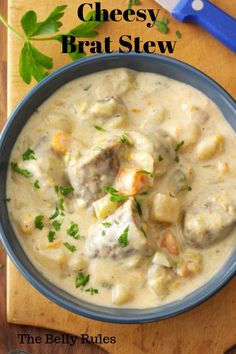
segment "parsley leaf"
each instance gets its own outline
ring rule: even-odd
[[[164,160],[164,159],[160,154],[158,158],[159,162],[160,162]]]
[[[127,201],[128,199],[128,197],[124,195],[120,194],[119,195],[118,189],[117,191],[114,187],[110,186],[106,186],[105,185],[104,190],[107,194],[110,194],[110,201],[114,202],[118,202]]]
[[[29,148],[23,153],[22,157],[23,161],[30,160],[36,160],[35,153],[32,149]]]
[[[109,228],[113,225],[111,223],[107,222],[103,222],[102,224],[105,228]]]
[[[78,288],[82,286],[85,286],[88,282],[90,278],[90,277],[89,273],[88,275],[86,275],[81,272],[79,272],[76,277],[76,288]]]
[[[37,22],[37,16],[35,12],[33,11],[29,11],[22,17],[21,22],[22,27],[27,37],[32,37],[40,35],[47,35],[52,34],[59,31],[59,30],[62,25],[63,24],[59,21],[64,15],[64,10],[66,9],[67,5],[62,5],[55,8],[44,21],[40,22]]]
[[[84,291],[89,292],[90,292],[90,295],[98,294],[98,292],[99,294],[98,289],[94,288],[90,287],[92,288],[89,288]]]
[[[129,139],[127,135],[126,134],[122,134],[124,135],[121,135],[120,139],[122,143],[130,142],[129,141]]]
[[[52,223],[52,225],[56,231],[59,231],[61,228],[62,222],[57,221],[59,220],[54,220]]]
[[[17,173],[23,175],[21,176],[27,177],[27,178],[32,176],[32,173],[26,169],[23,169],[19,167],[17,163],[11,162],[11,167],[13,171]]]
[[[150,177],[153,177],[153,173],[149,171],[142,169],[140,170],[138,170],[137,173],[146,174],[146,175],[150,175]]]
[[[33,186],[35,187],[33,188],[40,189],[40,186],[39,181],[40,180],[36,179]]]
[[[59,187],[60,193],[64,196],[65,196],[73,192],[74,192],[74,188],[70,185],[63,187]]]
[[[40,81],[48,75],[48,71],[45,69],[52,69],[53,65],[53,63],[52,58],[51,58],[40,52],[28,41],[29,42],[26,42],[21,52],[20,58],[20,62],[19,66],[20,74],[24,81],[28,84],[32,81],[32,77],[34,77],[36,81]]]
[[[179,152],[180,148],[184,145],[184,141],[182,141],[176,145],[175,150],[176,153]]]
[[[155,25],[156,25],[159,32],[162,33],[167,34],[169,31],[168,23],[168,19],[166,18],[161,19],[163,20],[156,20]]]
[[[54,212],[50,217],[50,220],[55,219],[59,214],[59,209],[57,206]]]
[[[78,224],[74,223],[71,223],[71,225],[69,229],[67,229],[67,234],[77,240],[81,237],[80,236],[79,234],[78,236],[79,230]]]
[[[48,237],[48,241],[51,243],[54,242],[56,233],[53,231],[49,231],[47,237]]]
[[[99,131],[104,132],[106,132],[106,130],[99,126],[98,125],[94,125],[94,128]]]
[[[76,247],[73,245],[67,242],[63,243],[66,248],[71,252],[72,252],[72,253],[76,251]]]
[[[128,240],[129,224],[120,236],[119,236],[118,240],[120,247],[124,248],[125,247],[128,245]]]
[[[180,39],[182,37],[182,33],[178,30],[175,32],[177,37],[178,38]]]
[[[42,230],[44,226],[43,221],[44,217],[43,215],[39,215],[35,217],[34,223],[36,228],[40,230]]]

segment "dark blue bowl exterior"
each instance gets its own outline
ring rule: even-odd
[[[63,67],[50,75],[36,86],[19,104],[6,124],[0,139],[0,217],[0,233],[5,247],[11,259],[23,275],[35,288],[52,301],[77,314],[103,321],[115,323],[141,323],[150,322],[170,317],[181,313],[194,307],[207,299],[225,285],[236,272],[236,251],[235,249],[223,268],[207,283],[189,295],[180,300],[156,308],[144,309],[120,309],[97,306],[78,299],[70,295],[49,282],[31,263],[21,246],[14,232],[9,219],[6,201],[6,190],[7,168],[12,148],[21,130],[34,111],[54,92],[65,83],[82,76],[103,70],[121,67],[126,67],[134,70],[158,73],[188,84],[200,90],[216,103],[232,127],[236,132],[236,103],[218,84],[198,70],[184,63],[164,56],[141,54],[121,54],[116,53],[112,54],[95,56],[83,59]]]

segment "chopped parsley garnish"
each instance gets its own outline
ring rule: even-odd
[[[149,171],[142,169],[140,170],[138,170],[137,173],[143,173],[141,174],[151,175],[149,176],[153,177],[153,173]]]
[[[35,226],[37,229],[42,230],[44,226],[43,221],[44,216],[42,215],[38,215],[37,217],[36,215],[34,222]]]
[[[127,135],[126,134],[122,134],[124,135],[121,135],[120,139],[122,143],[130,142],[129,141],[129,139]]]
[[[73,245],[67,242],[63,243],[66,248],[71,252],[72,252],[72,253],[76,251],[76,247]]]
[[[142,216],[143,212],[142,211],[142,205],[140,200],[136,198],[134,198],[134,200],[136,204],[136,208],[139,215]]]
[[[6,202],[10,202],[11,200],[11,198],[6,198],[5,200]]]
[[[92,84],[89,85],[83,88],[85,90],[83,91],[88,91],[92,86]]]
[[[32,149],[29,148],[23,153],[22,157],[23,161],[32,160],[36,160],[35,153]]]
[[[104,149],[99,146],[95,146],[93,149],[93,151],[101,151]]]
[[[181,142],[177,144],[175,148],[175,152],[178,153],[180,149],[184,144],[184,141],[181,141]]]
[[[120,223],[116,220],[114,220],[114,223],[118,225]]]
[[[180,149],[184,144],[184,141],[182,141],[176,145],[175,149],[176,155],[174,161],[178,163],[180,161],[179,158],[178,153]]]
[[[190,191],[192,191],[192,187],[190,185],[187,190]]]
[[[169,191],[169,196],[173,198],[175,198],[175,196],[170,192]]]
[[[64,207],[64,199],[62,198],[60,198],[58,202],[58,208],[60,211],[62,216],[63,215],[64,215],[65,208]]]
[[[13,171],[17,173],[23,175],[21,176],[27,177],[27,178],[32,176],[32,173],[26,169],[23,169],[19,167],[17,163],[11,162],[11,167]]]
[[[73,192],[74,192],[74,188],[70,185],[62,187],[59,187],[59,189],[60,193],[64,196],[65,196]]]
[[[76,277],[76,288],[78,288],[82,286],[84,287],[88,282],[90,278],[90,275],[89,274],[85,275],[84,273],[80,272],[79,272]]]
[[[105,236],[106,234],[105,230],[102,230],[102,236]]]
[[[55,238],[56,233],[53,231],[49,231],[47,237],[48,237],[48,241],[51,243],[54,242],[54,241],[56,237]]]
[[[163,20],[156,20],[155,24],[159,32],[162,33],[167,34],[169,31],[168,23],[168,19],[166,18],[161,19]]]
[[[177,37],[178,38],[180,39],[182,37],[182,33],[178,30],[175,32]]]
[[[62,222],[57,221],[59,220],[54,220],[52,223],[52,225],[56,231],[59,231],[61,228]]]
[[[97,125],[94,125],[94,128],[99,131],[101,132],[105,132],[107,131],[103,128]]]
[[[130,10],[134,4],[136,6],[141,5],[141,1],[139,0],[129,0],[128,3],[128,9]]]
[[[160,154],[158,158],[159,162],[160,162],[164,160],[164,159]]]
[[[142,231],[145,237],[146,239],[147,237],[147,235],[143,228],[144,227],[141,227],[141,231]]]
[[[94,288],[89,288],[84,291],[89,292],[90,292],[90,295],[98,294],[98,289]]]
[[[128,239],[129,225],[128,225],[123,232],[119,237],[118,240],[120,247],[124,248],[125,247],[128,245]]]
[[[105,185],[104,190],[107,194],[110,194],[110,201],[114,202],[118,202],[127,201],[128,199],[128,197],[119,193],[118,190],[117,190],[111,186],[106,186]]]
[[[103,222],[102,225],[106,228],[108,228],[112,226],[112,224],[108,222]]]
[[[67,234],[77,240],[81,237],[80,236],[78,233],[79,233],[79,229],[78,224],[72,222],[70,227],[71,228],[67,229]]]
[[[59,209],[57,206],[54,212],[50,217],[50,220],[55,219],[59,214]]]
[[[179,156],[177,154],[174,160],[174,161],[178,163],[180,160],[179,161]]]
[[[36,179],[33,186],[35,187],[33,188],[40,189],[40,186],[39,181],[40,180]]]
[[[144,191],[140,193],[140,196],[143,196],[148,194],[148,192],[146,191]]]

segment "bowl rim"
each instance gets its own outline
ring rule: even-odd
[[[125,308],[114,308],[119,311],[121,315],[107,314],[103,314],[102,309],[111,309],[111,308],[98,305],[94,306],[102,310],[98,311],[79,307],[79,302],[90,305],[92,303],[82,302],[79,298],[77,306],[71,301],[64,298],[37,280],[31,273],[22,263],[20,258],[15,254],[14,249],[10,243],[4,229],[2,220],[0,217],[0,238],[11,260],[28,282],[37,290],[46,297],[58,305],[74,313],[96,320],[112,323],[121,323],[125,324],[155,322],[153,321],[161,320],[172,317],[187,311],[195,307],[204,302],[226,285],[236,272],[236,261],[223,272],[218,271],[216,274],[219,278],[217,284],[215,280],[214,286],[206,286],[214,280],[215,276],[202,286],[190,294],[194,294],[205,286],[204,293],[200,292],[200,296],[193,299],[188,295],[181,299],[167,304],[169,311],[155,313],[155,309],[166,307],[162,306],[145,309],[151,311],[153,308],[153,312],[145,315],[134,314],[141,309],[133,309],[134,315],[128,318],[123,316],[127,309]],[[94,64],[105,59],[119,60],[121,57],[128,56],[134,60],[143,58],[143,60],[153,59],[158,62],[167,63],[167,65],[173,65],[182,70],[186,70],[198,76],[216,89],[233,108],[236,114],[236,102],[232,96],[214,80],[204,73],[192,66],[177,59],[157,54],[144,54],[130,53],[126,54],[115,52],[111,54],[100,54],[87,57],[71,63],[59,68],[33,87],[27,94],[18,104],[11,114],[9,118],[5,124],[0,136],[0,155],[9,129],[14,123],[19,112],[28,100],[41,88],[47,85],[48,82],[52,81],[59,76],[75,68],[79,68],[84,64]],[[6,200],[3,203],[7,209]],[[17,237],[14,231],[14,238],[18,238]],[[53,284],[54,289],[59,289]],[[232,258],[231,255],[227,262]],[[11,151],[14,145],[12,143]],[[185,299],[190,297],[189,301]],[[122,64],[120,67],[124,67]]]

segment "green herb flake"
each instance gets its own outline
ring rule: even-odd
[[[27,178],[32,176],[32,173],[26,169],[23,169],[19,167],[17,163],[11,162],[11,167],[13,171],[25,177],[27,177]]]
[[[54,220],[52,223],[52,225],[56,231],[59,231],[61,228],[62,222],[57,221],[59,220]]]
[[[83,91],[88,91],[92,86],[92,84],[89,85],[83,88],[85,90]]]
[[[74,252],[77,250],[75,246],[67,242],[63,243],[63,244],[69,251],[73,253]]]
[[[151,176],[149,177],[153,177],[153,173],[149,171],[142,169],[140,170],[138,170],[137,173],[145,174]]]
[[[35,217],[34,223],[36,228],[40,230],[42,230],[44,226],[43,221],[44,217],[43,215],[39,215]]]
[[[174,33],[176,33],[177,38],[180,38],[178,39],[182,38],[182,33],[178,30]]]
[[[33,186],[34,186],[35,189],[40,189],[40,186],[39,181],[40,180],[36,179]]]
[[[142,196],[148,195],[148,192],[146,191],[141,192],[139,195]]]
[[[3,264],[0,263],[0,269],[2,269],[3,268]]]
[[[5,200],[6,202],[10,202],[11,200],[11,198],[6,198]]]
[[[164,160],[164,158],[160,155],[159,154],[158,161],[160,162]]]
[[[168,19],[166,18],[161,19],[163,20],[156,20],[155,24],[157,28],[160,33],[167,34],[169,31],[168,23]]]
[[[50,217],[49,219],[51,220],[57,218],[55,217],[59,216],[59,210],[57,206],[55,210],[53,213]]]
[[[181,142],[177,144],[175,148],[175,152],[178,153],[180,149],[184,144],[184,141],[181,141]]]
[[[127,201],[128,199],[128,197],[119,193],[114,187],[110,186],[106,186],[105,185],[104,190],[107,194],[110,194],[110,201],[114,202],[114,203],[118,202]]]
[[[64,196],[68,196],[67,195],[74,192],[74,188],[70,185],[62,187],[59,187],[59,189],[60,193]]]
[[[101,232],[102,236],[103,236],[107,235],[106,234],[105,230],[102,230],[102,234]]]
[[[169,191],[169,196],[173,198],[175,198],[175,196],[170,192]]]
[[[187,190],[190,191],[192,191],[192,187],[190,185]]]
[[[143,214],[142,209],[142,205],[140,200],[136,198],[134,198],[134,200],[136,204],[136,208],[139,215],[140,216],[144,215]]]
[[[49,231],[47,237],[48,237],[48,241],[51,243],[54,242],[54,241],[56,237],[55,238],[56,233],[53,231]]]
[[[91,295],[98,294],[99,293],[98,289],[94,288],[89,288],[84,291],[91,293],[89,294]]]
[[[118,240],[118,244],[119,242],[120,247],[124,248],[125,247],[128,245],[128,239],[129,225],[128,225],[123,232],[119,237]]]
[[[120,139],[122,143],[130,142],[129,141],[129,139],[127,135],[126,134],[122,134],[124,135],[121,135]]]
[[[23,153],[22,157],[23,161],[32,160],[36,160],[35,153],[32,149],[29,148]]]
[[[64,215],[63,211],[64,212],[65,211],[64,204],[64,199],[62,198],[60,198],[58,202],[58,208],[60,211],[61,215]]]
[[[67,229],[67,234],[77,240],[80,239],[79,230],[78,224],[72,222],[70,227],[71,228]]]
[[[107,222],[103,222],[102,224],[105,228],[109,228],[113,225],[111,223]]]
[[[180,160],[178,155],[177,154],[174,160],[176,163],[179,163]]]
[[[103,128],[97,125],[94,125],[94,128],[99,131],[101,132],[105,132],[107,131]]]
[[[82,287],[81,286],[83,287],[89,282],[90,276],[89,274],[85,275],[84,273],[80,272],[79,272],[76,277],[76,282],[75,280],[76,288]]]

